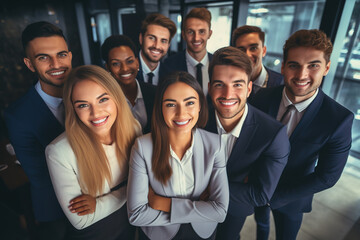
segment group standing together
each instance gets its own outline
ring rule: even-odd
[[[22,34],[22,41],[25,54],[24,61],[27,67],[38,75],[38,81],[28,92],[4,112],[10,138],[18,158],[31,183],[32,204],[38,227],[36,239],[134,239],[135,235],[140,239],[237,239],[247,217],[254,213],[257,226],[256,239],[268,239],[270,226],[270,210],[275,218],[276,239],[295,240],[301,225],[303,213],[310,212],[313,195],[334,185],[340,177],[350,151],[353,114],[322,92],[320,86],[330,67],[331,40],[320,30],[300,30],[291,35],[285,43],[281,74],[266,68],[261,60],[266,56],[265,35],[260,28],[246,25],[235,29],[232,36],[232,46],[221,48],[211,55],[206,48],[208,39],[217,35],[211,31],[211,13],[205,8],[194,8],[183,19],[181,33],[187,49],[164,59],[176,30],[175,24],[168,18],[160,14],[151,14],[143,21],[139,36],[140,52],[130,39],[123,35],[114,35],[106,39],[100,49],[105,67],[86,65],[71,69],[72,56],[61,29],[47,22],[29,24]]]

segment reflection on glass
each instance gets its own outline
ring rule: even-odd
[[[100,46],[105,40],[105,39],[111,35],[110,14],[109,16],[109,13],[100,13],[96,15],[96,29],[98,34],[98,38],[100,42]]]
[[[258,3],[250,3],[249,6],[248,15],[246,25],[254,25],[260,27],[265,33],[265,44],[267,47],[267,54],[263,61],[265,66],[276,71],[280,72],[282,57],[282,48],[286,40],[291,34],[300,29],[310,29],[319,28],[322,15],[325,3],[325,0],[318,1],[280,2]]]
[[[360,90],[360,1],[357,0],[348,26],[346,36],[343,42],[343,46],[339,57],[331,92],[331,96],[340,103],[352,111],[355,115],[352,131],[352,136],[353,140],[352,144],[351,155],[356,158],[360,159]]]

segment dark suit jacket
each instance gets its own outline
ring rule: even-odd
[[[188,72],[186,61],[186,50],[181,51],[165,59],[164,64],[170,72],[175,71],[184,71]],[[208,53],[209,61],[211,61],[213,55],[210,53]]]
[[[326,95],[319,88],[319,93],[305,111],[306,111],[290,137],[291,150],[288,163],[279,182],[278,186],[270,203],[272,208],[284,212],[294,213],[311,211],[311,205],[313,194],[331,187],[336,183],[340,176],[346,163],[351,145],[351,129],[354,116],[351,112]],[[283,86],[273,88],[265,89],[256,94],[252,102],[256,106],[273,117],[276,118],[282,96]]]
[[[160,63],[159,76],[159,84],[160,82],[162,77],[163,77],[170,72],[169,71],[169,70],[160,60],[159,65]],[[139,70],[137,74],[136,79],[140,82],[146,82],[144,81],[142,65],[140,59],[139,60]]]
[[[230,195],[230,200],[228,213],[240,217],[244,217],[250,215],[254,212],[254,207],[266,205],[270,200],[276,187],[281,174],[287,162],[290,147],[285,127],[274,119],[248,104],[248,114],[243,125],[239,138],[237,139],[227,162],[227,171],[229,183]],[[209,117],[209,121],[205,129],[212,132],[217,133],[217,129],[215,115],[213,107],[210,107]]]
[[[44,222],[49,221],[53,221],[60,218],[65,217],[56,197],[50,178],[45,157],[45,148],[49,143],[64,131],[64,128],[58,121],[37,92],[33,86],[25,95],[10,106],[5,111],[5,119],[7,126],[10,140],[15,150],[16,155],[31,184],[31,191],[33,208],[36,220]]]
[[[151,130],[151,126],[152,114],[153,110],[154,102],[156,91],[156,87],[153,85],[144,82],[140,82],[139,80],[140,89],[143,96],[144,101],[146,110],[147,118],[147,123],[143,130],[144,135],[145,134],[150,132]]]
[[[268,78],[267,87],[268,88],[279,86],[284,84],[283,79],[283,75],[268,68],[264,66],[268,74]],[[261,87],[253,84],[253,88],[251,93],[248,99],[250,101],[258,91],[262,89]]]

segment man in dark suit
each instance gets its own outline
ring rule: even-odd
[[[245,52],[250,58],[253,64],[253,73],[251,77],[251,81],[253,82],[253,88],[252,93],[255,94],[259,89],[269,87],[274,87],[283,84],[283,77],[281,74],[271,70],[263,65],[262,59],[265,57],[267,49],[265,45],[265,33],[258,27],[254,26],[244,25],[234,30],[232,36],[232,45],[237,48]]]
[[[198,80],[203,89],[205,96],[207,95],[209,78],[208,71],[209,62],[211,61],[212,54],[208,53],[206,48],[208,39],[212,36],[211,23],[211,13],[205,8],[193,8],[186,16],[183,21],[182,28],[182,36],[187,45],[185,50],[167,58],[164,63],[170,71],[184,71],[188,72]]]
[[[294,33],[286,42],[284,46],[284,57],[282,65],[282,73],[284,77],[285,86],[261,90],[254,98],[252,103],[259,108],[273,117],[287,125],[287,131],[290,139],[291,149],[288,163],[282,175],[277,188],[270,202],[270,206],[273,212],[276,228],[276,235],[277,239],[291,240],[296,238],[302,222],[303,212],[311,212],[311,205],[314,194],[332,187],[339,179],[346,163],[351,145],[351,129],[354,116],[351,112],[323,93],[320,87],[323,77],[327,75],[330,67],[330,57],[332,50],[332,44],[326,34],[318,30],[301,30]],[[269,219],[270,208],[263,207],[256,211],[256,215],[260,215],[259,219]],[[269,228],[268,221],[259,223]],[[260,239],[267,239],[266,235]]]
[[[60,134],[64,131],[64,110],[62,102],[62,91],[63,85],[72,67],[71,65],[72,55],[68,48],[65,38],[61,29],[47,22],[37,22],[27,26],[22,34],[22,42],[25,54],[24,62],[29,69],[38,75],[38,81],[25,95],[10,106],[5,112],[5,118],[11,142],[15,150],[16,155],[29,179],[31,186],[32,203],[35,217],[38,222],[38,234],[37,239],[64,239],[66,228],[66,219],[56,197],[50,178],[45,158],[45,147]]]
[[[266,205],[270,200],[283,170],[287,162],[289,151],[289,143],[284,126],[270,117],[247,103],[247,98],[250,94],[252,86],[250,79],[252,68],[251,61],[245,53],[234,47],[219,48],[215,53],[209,67],[210,80],[209,87],[209,94],[212,100],[213,109],[209,112],[209,120],[206,130],[219,134],[221,138],[221,144],[224,149],[227,161],[227,171],[229,183],[230,195],[229,209],[225,222],[219,225],[217,232],[217,239],[239,239],[239,234],[247,216],[254,212],[254,207]]]
[[[176,26],[173,21],[166,17],[157,13],[148,15],[145,20],[142,22],[141,31],[139,35],[139,41],[141,48],[139,55],[139,71],[137,75],[137,80],[141,82],[145,82],[154,85],[158,85],[160,78],[168,73],[168,71],[161,62],[161,59],[166,55],[169,48],[172,37],[176,34]]]
[[[156,90],[155,86],[144,82],[138,81],[136,77],[138,73],[139,65],[138,57],[136,57],[136,49],[135,45],[131,40],[131,39],[124,35],[112,35],[106,39],[101,47],[101,51],[102,57],[105,62],[105,67],[112,75],[120,85],[125,95],[128,104],[135,118],[138,120],[142,127],[144,134],[150,132],[151,128],[151,120]]]

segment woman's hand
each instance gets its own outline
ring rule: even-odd
[[[96,198],[86,194],[84,194],[77,197],[76,197],[69,202],[70,205],[68,206],[69,210],[73,213],[77,213],[77,215],[81,216],[89,214],[94,213],[96,209]]]
[[[167,212],[170,212],[171,210],[171,198],[164,197],[156,194],[151,187],[152,186],[149,186],[148,199],[148,203],[150,207],[156,210]]]

